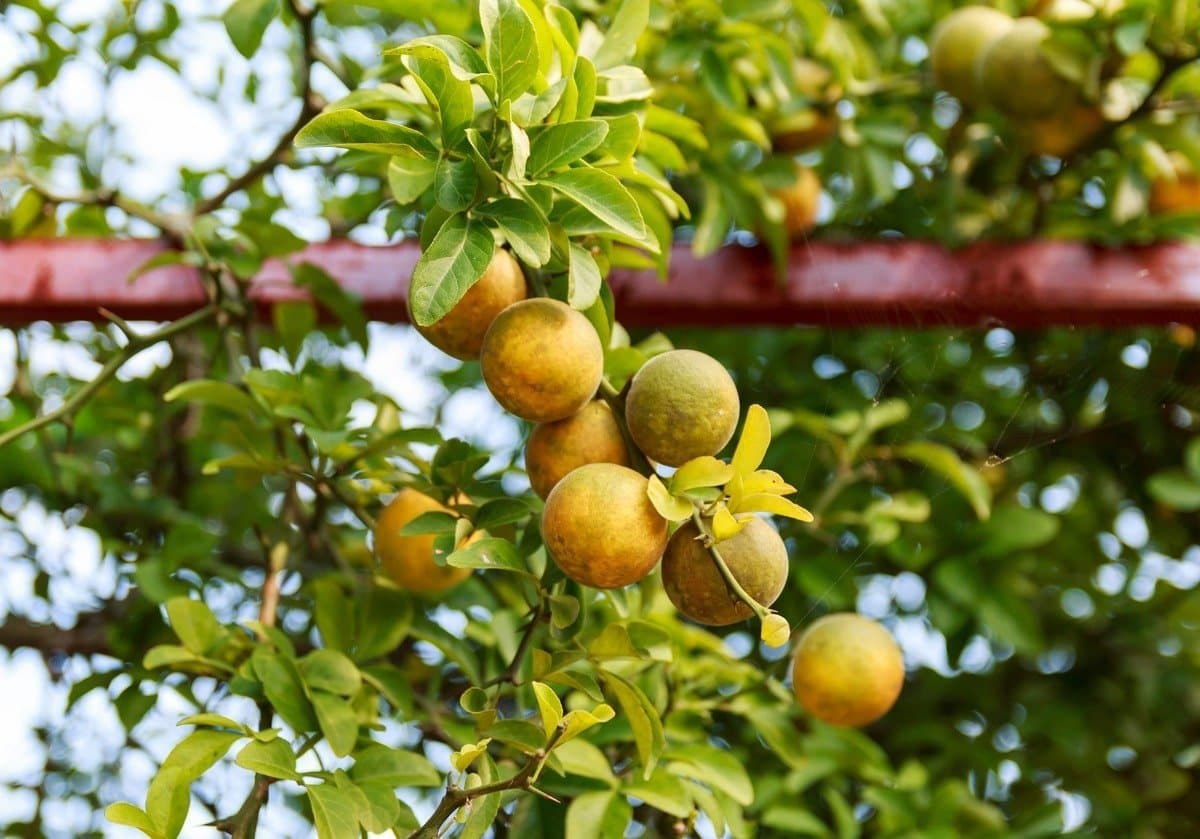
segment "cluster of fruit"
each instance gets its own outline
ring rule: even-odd
[[[732,513],[725,507],[726,489],[695,479],[692,497],[710,499],[694,508],[688,499],[683,514],[668,518],[653,499],[655,486],[664,487],[651,464],[731,475],[733,467],[713,458],[732,440],[740,415],[739,395],[730,373],[715,359],[693,350],[672,350],[653,357],[638,370],[622,395],[609,389],[607,401],[596,396],[604,391],[604,349],[596,330],[584,315],[556,299],[528,297],[522,268],[505,248],[497,248],[486,272],[443,319],[418,331],[437,347],[461,360],[479,358],[486,387],[507,411],[535,425],[524,451],[532,490],[545,501],[540,528],[549,555],[568,578],[595,589],[619,588],[641,581],[660,564],[664,592],[681,613],[697,623],[720,627],[765,614],[784,589],[790,564],[783,538],[763,519],[734,505]],[[840,725],[864,725],[885,713],[898,697],[904,676],[902,655],[884,628],[858,615],[841,613],[815,622],[797,643],[793,682],[799,700],[815,717]],[[435,563],[433,535],[406,535],[402,528],[423,513],[470,504],[462,495],[444,505],[414,489],[404,489],[387,505],[377,522],[374,545],[384,571],[404,589],[426,593],[442,591],[464,580],[471,571]],[[749,493],[773,497],[795,491],[772,472],[756,471]],[[727,525],[714,527],[714,515],[726,515]]]
[[[1052,30],[1038,17],[1013,18],[999,10],[984,6],[967,6],[951,12],[936,25],[929,40],[930,63],[935,83],[969,108],[994,107],[1012,121],[1022,141],[1034,153],[1062,157],[1072,154],[1100,131],[1105,121],[1096,104],[1085,101],[1080,87],[1057,70],[1044,49]]]

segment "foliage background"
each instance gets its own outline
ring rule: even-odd
[[[905,646],[910,682],[895,711],[865,733],[836,731],[806,719],[759,674],[781,675],[782,659],[737,626],[719,644],[677,620],[650,583],[622,605],[655,624],[640,685],[664,716],[673,748],[715,737],[743,767],[755,795],[743,802],[742,773],[710,752],[690,765],[700,793],[661,772],[643,781],[627,711],[589,733],[620,771],[619,781],[546,771],[560,795],[619,789],[641,801],[635,816],[649,835],[667,835],[704,789],[716,788],[714,813],[784,835],[1050,835],[1066,827],[1106,835],[1181,836],[1200,822],[1190,790],[1199,753],[1197,670],[1200,448],[1189,446],[1200,405],[1194,337],[1187,329],[1143,333],[962,331],[843,333],[818,329],[677,333],[673,342],[713,353],[734,371],[745,402],[771,406],[778,433],[770,460],[822,514],[819,528],[788,529],[793,578],[778,608],[795,621],[852,606],[887,622]],[[1,812],[11,835],[77,836],[107,830],[99,811],[114,800],[144,801],[146,781],[185,731],[174,724],[201,705],[259,728],[253,701],[226,697],[214,678],[191,679],[138,666],[151,645],[175,642],[160,604],[178,593],[198,593],[223,623],[257,619],[272,544],[289,544],[279,626],[300,645],[330,642],[312,627],[317,582],[361,577],[364,527],[354,512],[410,478],[412,462],[374,460],[359,498],[324,500],[281,467],[270,476],[202,469],[248,436],[271,450],[270,424],[162,400],[178,382],[204,377],[260,383],[278,405],[302,399],[306,438],[391,427],[393,399],[405,429],[436,425],[481,447],[492,496],[523,492],[514,463],[522,429],[497,417],[472,365],[452,366],[403,328],[362,325],[347,306],[340,326],[310,333],[309,309],[279,310],[273,329],[232,320],[187,331],[127,362],[67,428],[55,425],[2,448],[5,695],[36,727],[5,727],[6,753],[23,755],[7,772]],[[192,234],[224,268],[217,278],[232,300],[260,259],[330,235],[379,244],[414,230],[417,219],[390,206],[372,164],[290,150],[291,133],[318,109],[373,76],[381,47],[424,30],[463,31],[474,18],[466,5],[378,3],[268,9],[262,45],[244,60],[231,47],[220,4],[8,3],[0,11],[0,145],[16,150],[0,179],[9,236]],[[828,187],[820,236],[931,235],[946,241],[1041,232],[1120,242],[1195,232],[1196,217],[1143,214],[1150,181],[1195,152],[1189,68],[1156,87],[1155,68],[1194,57],[1195,3],[1127,3],[1103,20],[1063,26],[1065,41],[1107,51],[1120,34],[1129,74],[1108,73],[1123,88],[1168,91],[1081,157],[1066,162],[1025,156],[1002,118],[984,113],[967,130],[924,77],[921,38],[948,4],[723,4],[657,5],[652,30],[673,10],[685,55],[716,43],[700,90],[718,100],[729,92],[728,18],[756,27],[794,20],[793,47],[826,67],[840,87],[836,136],[802,159],[820,169]],[[415,602],[410,632],[388,612],[398,663],[416,691],[387,702],[376,739],[448,772],[450,751],[476,735],[456,700],[466,683],[442,658],[446,649],[494,676],[512,656],[524,614],[505,575],[489,571],[436,607]],[[703,210],[680,233],[707,248],[724,239],[731,218],[748,230],[770,219],[771,166],[736,86],[706,131],[719,139],[676,183]],[[5,333],[4,429],[62,403],[127,341],[119,326],[37,326]],[[188,830],[238,809],[254,777],[226,759],[195,785]],[[263,836],[305,831],[313,800],[285,781],[262,812]],[[993,517],[980,523],[970,505],[983,491],[954,464],[940,468],[895,457],[914,441],[948,446],[987,483]],[[502,830],[556,832],[565,811],[527,795]],[[838,455],[859,414],[893,419],[841,470]],[[405,785],[402,797],[421,818],[433,809],[429,790]],[[616,614],[603,602],[580,628],[590,641]],[[274,455],[281,463],[314,465],[297,437]],[[823,94],[779,106],[803,113],[828,107]],[[307,375],[280,388],[263,370]],[[405,781],[427,782],[424,764],[412,761]],[[535,708],[529,691],[510,691],[511,701]],[[470,638],[466,653],[438,628]],[[313,749],[334,766],[329,744]]]

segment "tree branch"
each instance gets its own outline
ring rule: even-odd
[[[214,316],[218,310],[217,306],[211,305],[165,325],[155,331],[130,341],[121,351],[107,362],[93,379],[85,384],[53,410],[0,434],[0,448],[27,434],[59,421],[68,423],[86,404],[106,382],[113,378],[125,363],[144,350],[164,340],[193,328]]]
[[[506,683],[511,684],[515,686],[526,656],[536,633],[538,626],[546,620],[548,616],[545,608],[544,601],[540,600],[533,610],[529,622],[525,628],[522,638],[512,660],[503,673],[485,683],[484,688]]]
[[[231,196],[253,184],[269,172],[290,148],[295,137],[304,126],[319,110],[314,101],[311,80],[313,66],[321,60],[314,33],[314,20],[319,7],[302,8],[295,0],[291,0],[290,7],[300,25],[301,42],[300,69],[297,95],[301,104],[297,117],[266,156],[254,163],[242,174],[231,179],[222,189],[212,196],[197,203],[195,210],[196,215],[203,215],[220,208]]]
[[[491,794],[512,790],[530,790],[551,752],[565,731],[565,727],[561,722],[551,735],[547,744],[532,755],[530,760],[512,778],[467,790],[452,786],[448,786],[446,794],[429,819],[410,835],[408,839],[438,839],[442,825],[461,807],[475,799]]]
[[[95,654],[112,655],[108,634],[111,616],[102,611],[79,614],[75,627],[61,628],[55,625],[38,623],[21,616],[10,615],[0,627],[0,647],[12,650],[20,648],[36,649],[45,654],[90,655]]]

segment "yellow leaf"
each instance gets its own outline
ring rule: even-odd
[[[813,516],[808,510],[781,496],[763,493],[759,493],[741,497],[734,511],[739,513],[746,512],[761,512],[788,517],[803,522],[813,522]]]
[[[542,682],[533,681],[532,685],[541,716],[544,730],[548,738],[558,726],[563,718],[563,709],[560,699],[552,688]]]
[[[735,470],[744,476],[749,475],[757,469],[764,458],[771,439],[771,431],[767,412],[762,406],[755,404],[748,409],[747,417],[732,460],[732,464]]]
[[[451,763],[455,770],[462,772],[466,770],[472,763],[486,752],[491,741],[491,738],[485,738],[474,744],[468,744],[452,754],[451,759]]]
[[[787,483],[778,473],[770,470],[758,470],[742,479],[741,489],[744,494],[768,493],[778,495],[787,495],[795,492],[796,488]]]
[[[740,521],[732,515],[727,506],[721,505],[712,519],[712,527],[714,539],[719,542],[729,538],[740,532],[748,520]]]
[[[654,507],[663,518],[673,522],[681,522],[691,517],[693,510],[693,504],[686,499],[676,497],[671,494],[658,476],[652,475],[649,480],[647,494]]]
[[[595,725],[610,721],[615,715],[614,709],[606,703],[600,703],[593,711],[577,710],[570,711],[562,718],[565,725],[564,732],[558,742],[561,744],[566,742]]]
[[[790,636],[790,627],[787,620],[777,613],[771,613],[763,620],[761,628],[761,640],[770,647],[778,647],[786,644]]]
[[[693,459],[682,465],[669,480],[672,493],[678,494],[697,488],[724,486],[735,474],[734,468],[713,456],[702,456]]]

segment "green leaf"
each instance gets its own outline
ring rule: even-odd
[[[146,812],[159,834],[169,839],[174,839],[181,833],[190,805],[190,785],[194,777],[189,775],[179,768],[170,768],[164,765],[155,775],[149,784],[146,801]]]
[[[298,661],[301,674],[306,684],[313,689],[326,691],[343,696],[350,696],[358,692],[361,686],[361,674],[352,661],[344,654],[332,649],[317,649]]]
[[[337,109],[320,113],[298,133],[295,142],[299,148],[330,146],[386,154],[435,159],[439,156],[437,147],[421,133],[409,127],[386,121],[369,118],[353,109]]]
[[[642,691],[634,684],[610,672],[604,672],[603,677],[606,688],[614,695],[624,714],[628,717],[633,733],[639,757],[643,765],[643,778],[649,778],[665,745],[665,739],[659,711]]]
[[[375,783],[386,785],[391,788],[399,786],[412,787],[435,787],[441,784],[442,778],[436,768],[422,755],[379,744],[372,744],[355,755],[355,763],[348,774],[359,784]]]
[[[623,795],[614,791],[588,792],[575,797],[566,810],[565,835],[571,839],[622,839],[632,818],[632,808]]]
[[[233,743],[245,736],[240,733],[200,729],[191,733],[172,748],[162,763],[162,768],[177,769],[184,773],[184,777],[194,779],[208,771],[218,760],[224,756]]]
[[[413,610],[411,599],[405,593],[381,587],[371,589],[359,602],[355,625],[357,633],[354,654],[357,660],[368,661],[390,653],[402,642],[407,635],[412,622]]]
[[[572,242],[569,246],[568,305],[578,310],[584,310],[593,305],[599,297],[602,280],[600,269],[591,252]]]
[[[166,602],[166,610],[169,623],[173,631],[188,650],[199,655],[204,655],[226,636],[226,631],[219,623],[207,605],[200,601],[185,597],[175,597]]]
[[[946,478],[953,487],[969,502],[978,518],[985,521],[990,515],[991,505],[991,490],[977,470],[965,464],[953,450],[943,445],[922,441],[915,441],[897,446],[895,450],[899,457],[922,464]]]
[[[422,157],[394,156],[389,163],[387,173],[388,183],[394,198],[399,205],[411,204],[421,198],[432,187],[438,161]]]
[[[256,650],[251,659],[254,672],[263,686],[263,690],[268,700],[282,719],[297,732],[311,732],[317,728],[317,720],[312,707],[305,693],[302,679],[294,660],[261,648]]]
[[[224,409],[234,415],[244,417],[265,416],[264,412],[257,402],[243,390],[228,382],[205,379],[195,379],[181,383],[170,389],[163,397],[166,402],[181,401],[190,404],[210,405]]]
[[[530,505],[524,499],[504,497],[491,500],[483,504],[479,509],[474,522],[476,529],[481,530],[488,530],[527,520],[531,513]]]
[[[492,570],[502,570],[531,575],[531,572],[513,544],[507,540],[498,538],[485,538],[473,542],[447,556],[446,564],[452,567]]]
[[[745,765],[731,752],[704,744],[690,744],[671,748],[664,757],[667,772],[704,783],[724,793],[743,806],[748,806],[754,801],[754,789]]]
[[[565,773],[598,780],[612,785],[615,778],[609,759],[599,747],[584,738],[576,738],[567,742],[558,744],[553,751],[553,756],[557,762],[557,766]]]
[[[296,771],[296,757],[290,745],[280,737],[266,742],[254,740],[247,744],[237,755],[236,762],[238,766],[265,776],[280,779],[299,780],[300,776]]]
[[[694,810],[694,803],[688,787],[676,776],[665,770],[659,770],[647,778],[627,783],[622,789],[625,794],[638,798],[655,808],[680,818],[687,818]]]
[[[1200,437],[1195,437],[1189,443],[1185,449],[1184,458],[1184,464],[1188,472],[1195,480],[1200,481]]]
[[[202,662],[202,657],[179,645],[157,645],[149,650],[143,658],[142,665],[147,669],[155,669],[161,667],[172,667],[185,663]]]
[[[333,693],[315,689],[310,692],[311,702],[320,728],[334,754],[339,757],[344,757],[352,751],[357,740],[358,728],[357,716],[349,701]]]
[[[649,0],[623,0],[609,24],[603,41],[597,51],[590,57],[598,70],[605,70],[627,62],[633,57],[638,41],[647,26],[649,18]]]
[[[979,554],[985,556],[1007,557],[1018,551],[1031,550],[1047,545],[1058,535],[1062,524],[1057,517],[1038,509],[1028,508],[1012,503],[999,506],[987,522],[978,526]]]
[[[408,62],[409,68],[431,105],[435,107],[441,126],[443,148],[454,148],[462,141],[465,131],[474,118],[474,106],[470,83],[456,77],[447,56],[437,51],[436,58],[409,57]]]
[[[458,37],[442,34],[435,34],[412,39],[397,47],[390,48],[384,51],[384,56],[408,55],[427,60],[436,61],[445,59],[456,78],[467,82],[478,81],[487,86],[483,79],[490,74],[483,59],[473,46]]]
[[[480,0],[479,9],[484,38],[483,56],[487,66],[496,80],[496,100],[498,104],[508,100],[514,100],[529,89],[538,76],[539,46],[532,20],[515,0]]]
[[[540,267],[549,262],[551,255],[551,239],[546,224],[528,203],[514,198],[502,197],[475,208],[475,215],[491,220],[496,226],[519,260],[529,266]]]
[[[579,160],[602,145],[609,132],[609,123],[599,118],[564,122],[531,131],[531,149],[527,169],[530,176],[535,177],[549,171]]]
[[[563,707],[555,691],[549,686],[540,682],[534,681],[532,685],[542,721],[543,730],[548,738],[554,732],[563,718]]]
[[[223,728],[239,732],[246,735],[252,734],[253,730],[231,718],[220,714],[206,712],[188,716],[178,721],[177,726],[204,726],[218,728]]]
[[[109,805],[105,810],[105,818],[114,824],[132,827],[142,832],[153,839],[160,839],[163,835],[151,821],[148,815],[141,809],[127,802],[120,802]]]
[[[1171,469],[1154,474],[1147,480],[1146,489],[1154,499],[1177,510],[1188,512],[1200,509],[1200,482],[1192,474],[1181,469]]]
[[[351,339],[355,341],[365,352],[368,346],[367,320],[362,308],[362,302],[359,296],[348,291],[321,268],[309,262],[303,262],[298,265],[290,266],[293,281],[297,287],[308,289],[320,304],[334,316],[345,328]]]
[[[234,46],[244,57],[249,58],[257,52],[266,29],[272,20],[279,14],[280,0],[236,0],[227,9],[222,18],[226,29]]]
[[[450,760],[452,767],[459,772],[465,772],[474,762],[487,753],[492,738],[484,738],[476,742],[465,744],[451,755]]]
[[[357,788],[361,793],[358,817],[360,822],[369,833],[383,833],[393,827],[402,815],[401,803],[397,798],[393,788],[384,784],[377,783],[357,784]],[[339,775],[338,780],[340,785],[344,776]]]
[[[616,233],[626,237],[657,253],[657,244],[648,235],[640,208],[633,197],[617,178],[607,172],[593,168],[569,169],[552,175],[542,181],[577,204]]]
[[[576,709],[568,712],[562,719],[564,726],[564,732],[558,743],[568,743],[585,731],[595,726],[608,722],[614,718],[615,712],[611,706],[602,702],[591,711]]]
[[[467,219],[465,215],[460,214],[449,217],[428,247],[421,255],[415,267],[409,292],[413,318],[419,326],[433,325],[450,311],[483,274],[490,262],[494,251],[493,236],[484,224]]]
[[[306,790],[312,809],[318,839],[359,839],[360,834],[357,813],[353,798],[344,790],[329,782],[318,785],[308,786]]]
[[[457,213],[469,208],[473,202],[479,183],[474,163],[471,159],[454,160],[444,158],[439,161],[435,172],[434,187],[435,200],[445,210],[452,213]]]
[[[277,302],[272,305],[272,322],[285,350],[293,360],[299,355],[304,339],[316,326],[316,311],[312,303],[302,300],[286,300]]]

